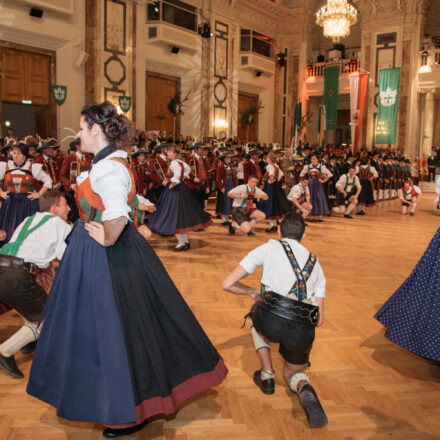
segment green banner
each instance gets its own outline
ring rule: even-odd
[[[376,136],[376,144],[396,144],[397,140],[397,124],[399,105],[400,75],[401,68],[380,69],[379,78],[378,113],[377,115]]]
[[[335,130],[337,127],[337,109],[338,99],[339,77],[340,70],[339,66],[334,66],[325,68],[324,85],[324,103],[326,107],[326,130]]]
[[[302,104],[301,102],[297,102],[295,105],[294,122],[294,136],[296,135],[298,130],[300,129],[302,112]]]

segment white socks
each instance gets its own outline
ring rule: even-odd
[[[305,381],[306,383],[310,383],[310,379],[308,375],[306,373],[302,372],[298,372],[296,373],[295,373],[290,377],[288,381],[288,385],[291,390],[292,391],[299,394],[300,390],[298,390],[298,385],[301,381]]]
[[[221,218],[223,222],[227,222],[228,220],[228,215],[221,215]]]
[[[345,214],[348,215],[350,214],[355,207],[357,205],[350,203],[346,210]]]
[[[276,227],[277,225],[277,221],[275,220],[269,220],[269,226],[272,227]]]
[[[411,206],[411,211],[409,212],[414,213],[416,208],[417,203],[412,203]]]
[[[187,236],[187,234],[175,234],[176,237],[178,241],[178,246],[180,246],[184,245],[184,244],[189,242]]]
[[[262,369],[261,370],[261,378],[262,380],[273,379],[274,377],[274,373],[270,373]]]
[[[250,328],[254,343],[257,353],[260,349],[265,348],[270,349],[269,345],[265,340],[256,330],[252,324]]]
[[[0,345],[0,352],[3,356],[8,357],[13,356],[16,352],[29,343],[34,341],[38,339],[40,332],[38,329],[37,324],[26,321],[26,323],[14,334],[10,338]]]

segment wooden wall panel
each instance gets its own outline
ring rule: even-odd
[[[258,95],[253,95],[239,92],[238,99],[238,130],[237,135],[239,140],[244,141],[253,142],[257,139],[258,135],[258,116],[257,114],[253,122],[249,127],[241,123],[242,115],[245,109],[252,105],[258,105],[259,101]]]
[[[1,86],[2,94],[1,99],[2,101],[15,102],[19,103],[25,97],[25,84],[24,80],[25,76],[25,65],[24,52],[7,49],[1,49],[2,55],[2,82]]]
[[[41,105],[50,105],[50,59],[47,55],[33,54],[30,53],[26,55],[26,62],[25,66],[26,76],[26,90],[29,101],[30,99],[34,104]]]

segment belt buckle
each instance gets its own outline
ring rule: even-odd
[[[318,323],[319,317],[319,307],[316,307],[311,310],[309,310],[308,314],[308,318],[311,323],[311,324],[315,325]]]
[[[35,264],[31,263],[30,262],[29,271],[32,275],[36,275],[37,271],[37,266]]]

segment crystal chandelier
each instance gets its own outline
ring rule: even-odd
[[[347,0],[327,0],[327,4],[319,9],[316,14],[316,23],[323,28],[323,32],[324,36],[332,39],[334,43],[339,42],[341,38],[348,36],[350,32],[350,27],[357,22],[357,11],[353,6],[348,4]]]

